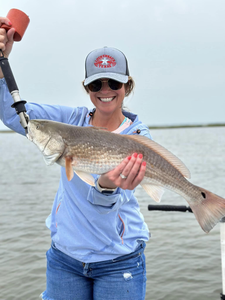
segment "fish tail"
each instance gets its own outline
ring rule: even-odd
[[[198,188],[200,189],[200,196],[199,201],[188,201],[189,204],[196,218],[203,230],[207,233],[225,216],[225,199],[202,188]]]

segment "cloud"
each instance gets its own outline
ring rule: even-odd
[[[169,18],[175,14],[181,15],[186,14],[189,12],[188,2],[184,0],[165,0],[163,1],[158,1],[158,3],[154,5],[154,15],[156,20],[159,21],[163,21]]]

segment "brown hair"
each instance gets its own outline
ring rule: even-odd
[[[135,85],[135,83],[132,77],[130,75],[128,78],[128,82],[124,84],[125,88],[125,97],[129,96],[134,89]],[[88,84],[87,86],[84,86],[84,82],[83,80],[82,84],[86,92],[89,94]]]

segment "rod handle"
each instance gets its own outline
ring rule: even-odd
[[[5,56],[0,56],[0,66],[1,68],[5,79],[10,93],[16,90],[18,90],[18,86],[17,85],[11,69],[10,65],[8,61],[8,58],[3,57]]]

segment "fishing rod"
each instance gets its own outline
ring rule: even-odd
[[[220,294],[221,300],[225,300],[225,217],[223,217],[220,221],[220,232],[221,252],[221,259],[222,277],[222,293]],[[151,211],[169,211],[184,212],[188,212],[193,213],[192,209],[188,206],[183,206],[165,205],[148,205],[148,210]]]
[[[16,111],[20,118],[20,122],[27,134],[27,127],[29,119],[29,116],[27,115],[25,105],[26,101],[21,99],[19,94],[19,90],[12,72],[8,59],[4,55],[2,50],[0,50],[0,66],[10,93],[15,103],[11,106],[16,109]],[[12,9],[8,12],[7,17],[11,22],[13,26],[9,26],[5,24],[1,24],[1,28],[4,28],[7,32],[11,28],[15,28],[14,41],[20,41],[22,38],[28,25],[30,20],[28,16],[23,12],[17,9]]]

